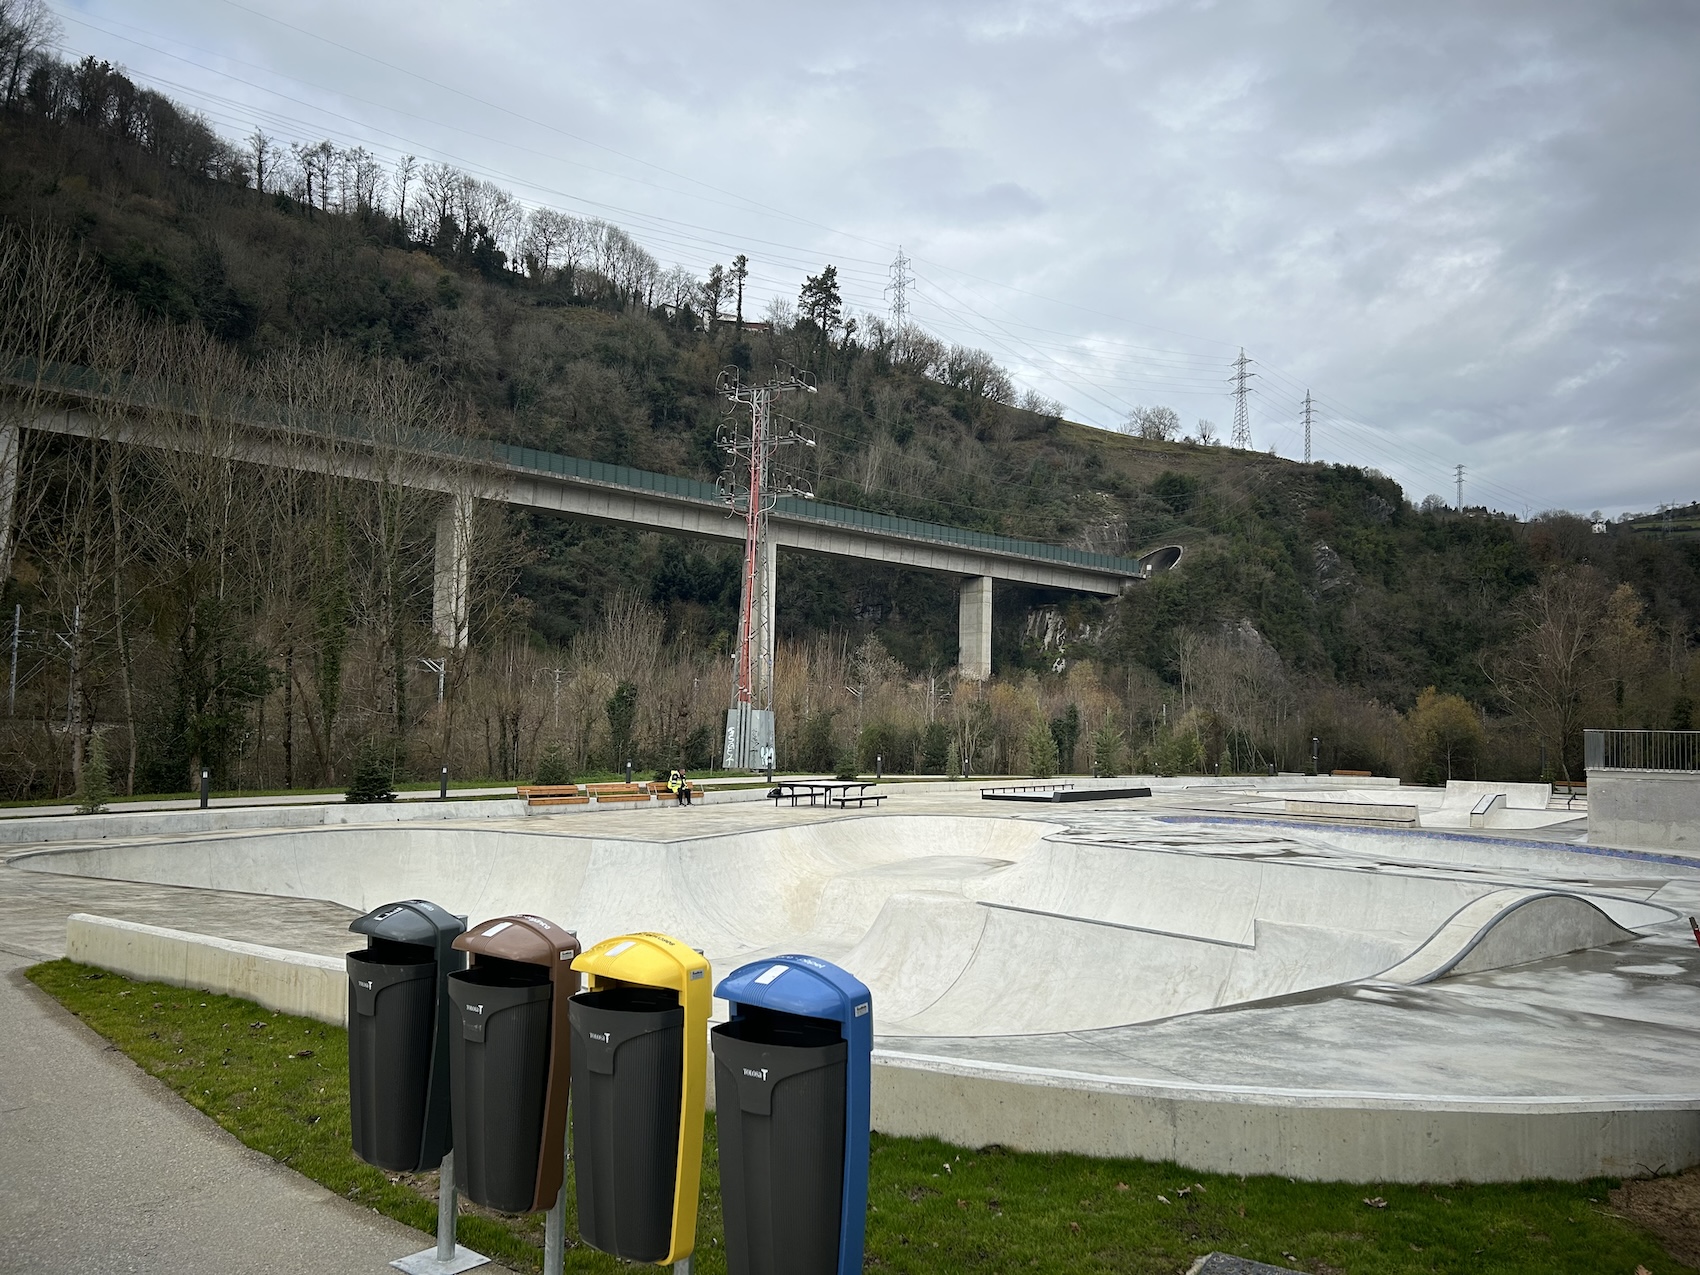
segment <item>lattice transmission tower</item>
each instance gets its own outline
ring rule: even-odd
[[[1234,385],[1233,394],[1235,402],[1234,419],[1230,444],[1233,448],[1251,450],[1253,445],[1249,421],[1249,404],[1248,399],[1251,389],[1249,382],[1258,375],[1248,370],[1252,362],[1241,347],[1238,358],[1229,365],[1234,369],[1234,374],[1230,379]]]
[[[904,331],[909,321],[908,293],[916,281],[909,268],[911,264],[900,244],[897,256],[890,268],[890,282],[883,291],[891,298],[890,315],[894,336],[900,347],[904,341]]]
[[[1312,460],[1313,399],[1310,392],[1307,388],[1303,406],[1304,444],[1304,463],[1309,464]]]
[[[768,514],[781,496],[813,496],[799,474],[782,472],[775,462],[782,448],[813,447],[815,442],[793,422],[773,412],[775,397],[790,392],[815,393],[813,376],[785,366],[764,385],[744,385],[736,367],[723,370],[718,385],[729,404],[718,440],[729,461],[718,482],[721,497],[744,522],[745,544],[737,646],[723,752],[723,766],[728,769],[759,769],[774,764],[773,687],[775,556],[768,535]]]

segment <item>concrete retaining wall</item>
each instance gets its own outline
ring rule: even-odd
[[[80,913],[67,918],[67,958],[141,980],[159,982],[243,998],[271,1009],[346,1027],[348,984],[343,960]]]
[[[1167,1092],[1144,1086],[1094,1085],[1089,1078],[1048,1079],[877,1058],[872,1077],[875,1127],[894,1136],[929,1136],[972,1148],[994,1143],[1017,1150],[1170,1160],[1195,1171],[1278,1175],[1314,1181],[1404,1182],[1503,1181],[1543,1178],[1570,1180],[1670,1171],[1700,1163],[1700,1109],[1654,1103],[1601,1109],[1593,1104],[1406,1101],[1245,1091],[1229,1095],[1180,1088]]]
[[[1587,775],[1589,842],[1627,847],[1694,852],[1700,851],[1700,773],[1631,771],[1592,769]]]
[[[1683,1169],[1700,1162],[1700,1099],[1613,1102],[1410,1099],[1142,1084],[954,1063],[878,1049],[873,1065],[873,1127],[892,1136],[933,1137],[967,1148],[998,1144],[1015,1150],[1168,1160],[1197,1171],[1372,1182],[1512,1181],[1533,1178],[1581,1179]],[[68,920],[67,957],[130,977],[238,996],[266,1007],[341,1026],[346,1024],[347,982],[342,961],[78,913]]]

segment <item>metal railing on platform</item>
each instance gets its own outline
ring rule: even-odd
[[[1584,730],[1584,763],[1587,770],[1608,769],[1680,772],[1700,772],[1700,731],[1648,730],[1613,730]]]

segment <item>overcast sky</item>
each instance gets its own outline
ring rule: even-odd
[[[203,112],[230,137],[252,129],[451,161],[502,182],[525,200],[620,221],[666,265],[706,266],[747,252],[760,300],[835,262],[852,309],[881,311],[898,244],[912,257],[911,315],[941,337],[987,348],[1026,386],[1064,402],[1072,419],[1114,427],[1133,404],[1163,404],[1229,432],[1228,363],[1243,345],[1259,373],[1251,414],[1255,446],[1302,456],[1299,402],[1308,386],[1317,401],[1316,457],[1377,467],[1401,480],[1410,496],[1452,495],[1453,464],[1467,466],[1465,499],[1522,514],[1554,507],[1614,513],[1700,499],[1700,7],[1691,0],[1498,3],[976,3],[970,4],[442,3],[431,0],[51,0],[64,20],[64,53],[105,56]]]

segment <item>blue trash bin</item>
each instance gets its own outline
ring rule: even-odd
[[[728,1275],[858,1275],[863,1265],[869,1159],[872,1018],[870,989],[843,969],[812,956],[788,955],[744,965],[719,982],[714,994],[730,1003],[730,1020],[712,1030],[722,1200]]]

